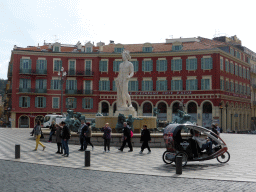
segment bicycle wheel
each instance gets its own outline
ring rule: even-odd
[[[170,154],[172,152],[166,151],[164,152],[162,157],[164,162],[167,164],[171,164],[173,161],[166,159],[167,154]]]
[[[223,163],[227,163],[230,159],[230,155],[228,151],[225,152],[225,153],[220,156],[217,157],[218,162]]]

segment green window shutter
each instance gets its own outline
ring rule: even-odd
[[[66,89],[69,90],[69,84],[70,80],[66,80]]]
[[[60,60],[60,64],[59,71],[61,70],[62,66],[62,60]]]
[[[19,86],[19,88],[23,88],[23,79],[20,79]]]
[[[117,62],[115,61],[113,61],[113,71],[116,72],[117,70]]]
[[[182,68],[182,59],[180,59],[179,62],[179,69],[181,72]]]
[[[53,80],[51,80],[51,89],[55,88],[54,87],[53,84]]]
[[[74,104],[74,107],[76,110],[77,106],[77,98],[74,98],[74,102],[73,100]]]
[[[149,88],[150,91],[153,91],[153,81],[150,81],[149,84],[150,87]]]
[[[29,60],[29,67],[28,65],[29,69],[31,69],[32,62],[30,58]]]
[[[36,87],[38,90],[39,86],[39,80],[36,80]]]
[[[99,89],[101,92],[102,88],[102,81],[99,81]]]
[[[29,88],[31,88],[31,79],[30,79],[26,82],[28,83],[27,86]]]
[[[135,91],[138,91],[138,81],[135,81]]]
[[[142,51],[145,52],[145,47],[144,48],[143,46]]]
[[[150,71],[153,71],[153,61],[151,59],[150,64]]]
[[[110,89],[110,81],[107,81],[106,83],[107,91],[111,90]]]
[[[204,87],[204,83],[205,83],[204,79],[201,79],[201,90],[202,90],[206,89]]]
[[[165,90],[167,90],[167,80],[165,80],[164,87],[165,85]]]
[[[144,91],[144,87],[145,81],[142,81],[142,91]]]
[[[201,69],[205,69],[205,59],[203,58],[201,58]]]
[[[90,109],[93,109],[93,98],[90,98]]]
[[[196,78],[195,83],[195,90],[198,90],[198,80]]]
[[[143,59],[142,64],[142,71],[145,71],[145,61]]]
[[[186,59],[186,70],[189,70],[190,69],[189,64],[189,59]]]
[[[213,61],[211,57],[210,60],[209,69],[213,69]]]
[[[179,90],[183,90],[183,81],[181,79],[179,82]]]
[[[171,90],[175,90],[175,84],[174,80],[171,80]]]
[[[47,60],[45,60],[44,63],[44,69],[47,70]]]
[[[43,108],[46,108],[46,97],[43,97]]]
[[[174,64],[175,64],[173,59],[172,61],[171,59],[171,70],[174,71]]]
[[[167,71],[167,60],[165,60],[164,63],[164,71]]]
[[[115,80],[112,82],[112,90],[115,91],[116,91]]]
[[[23,69],[23,59],[20,59],[20,69]]]
[[[160,71],[160,62],[161,61],[157,60],[157,64],[156,69],[158,71]]]
[[[138,61],[135,61],[135,65],[134,69],[137,73],[138,69]]]
[[[45,80],[47,79],[43,80],[43,88],[46,89],[47,89],[47,80]]]
[[[24,97],[19,97],[19,107],[22,107],[22,98]]]
[[[27,97],[28,109],[30,106],[30,97]]]
[[[186,90],[190,90],[189,81],[190,80],[186,80]]]
[[[129,81],[128,84],[128,91],[131,91],[132,87],[131,89],[131,81]]]
[[[99,63],[99,71],[102,71],[103,69],[103,65],[101,60]]]
[[[160,89],[160,81],[158,79],[156,82],[156,91],[159,91]]]
[[[85,109],[85,98],[83,98],[82,101],[82,108]]]
[[[66,108],[68,108],[68,98],[66,98]]]
[[[36,63],[36,69],[39,69],[40,60],[37,60]]]
[[[76,91],[77,89],[77,80],[74,81],[75,89]]]

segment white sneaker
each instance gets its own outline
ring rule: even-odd
[[[150,152],[152,151],[148,151],[148,154],[152,153]]]
[[[111,151],[108,150],[105,152],[109,153]]]
[[[142,154],[144,152],[140,151],[139,154]]]
[[[104,153],[106,153],[105,149],[103,152]]]

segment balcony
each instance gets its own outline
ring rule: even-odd
[[[90,70],[80,71],[82,70],[77,71],[73,70],[69,70],[67,74],[67,76],[93,76],[94,73]]]
[[[47,93],[47,89],[42,89],[36,88],[35,91],[35,93]]]
[[[45,69],[36,69],[36,75],[47,75],[47,70]]]
[[[66,94],[76,94],[83,95],[81,94],[89,95],[93,94],[93,90],[83,90],[85,89],[78,90],[67,90],[66,88],[65,93]]]
[[[20,69],[19,73],[22,74],[32,74],[32,69]]]
[[[65,93],[66,94],[77,94],[77,90],[67,90],[66,88]]]
[[[32,91],[32,89],[30,88],[19,88],[19,92],[24,93],[31,93]]]

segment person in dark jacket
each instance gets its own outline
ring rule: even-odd
[[[87,142],[86,138],[86,134],[88,131],[88,126],[85,122],[83,128],[82,126],[81,134],[83,137],[83,150],[84,152],[87,148],[88,143]]]
[[[62,130],[62,137],[61,135],[62,139],[62,144],[64,151],[63,157],[64,155],[64,157],[68,157],[69,155],[69,151],[68,142],[70,138],[70,132],[68,127],[67,127],[65,122],[63,121],[61,122]]]
[[[52,142],[52,137],[54,134],[56,130],[56,125],[54,120],[53,120],[51,125],[49,129],[51,130],[50,133],[49,139],[48,142]]]
[[[89,122],[86,123],[86,124],[88,128],[86,133],[85,134],[85,138],[87,145],[86,146],[86,148],[88,144],[90,144],[92,147],[92,151],[94,148],[93,143],[92,145],[90,138],[91,140],[92,134],[91,127]],[[87,148],[84,149],[86,150]]]
[[[212,124],[212,130],[216,135],[210,134],[212,135],[217,138],[219,137],[215,136],[220,134],[219,133],[217,129],[217,126],[214,124]],[[215,145],[219,144],[215,141],[211,139],[210,139],[214,145]]]
[[[58,151],[55,153],[59,154],[63,154],[62,139],[61,137],[62,127],[58,125],[56,125],[56,140]]]
[[[110,127],[109,128],[109,123],[106,123],[102,130],[104,133],[103,132],[104,145],[104,149],[103,153],[108,152],[106,153],[110,152],[110,148],[111,132],[112,131]],[[105,149],[108,147],[108,150]]]
[[[81,124],[78,131],[79,136],[80,140],[80,149],[77,151],[84,151],[84,133],[83,129],[85,125],[86,125],[84,120],[81,120]]]
[[[149,141],[151,141],[151,137],[150,132],[147,128],[147,125],[143,125],[143,129],[141,133],[141,136],[140,141],[141,141],[143,142],[141,147],[141,151],[138,153],[142,154],[144,149],[147,148],[148,150],[148,154],[152,153],[151,152],[150,148],[148,144]]]
[[[124,122],[123,125],[123,142],[122,146],[117,150],[123,151],[123,150],[127,142],[128,144],[128,145],[130,149],[128,152],[132,152],[133,150],[133,148],[131,142],[131,129],[128,127],[127,122]]]

